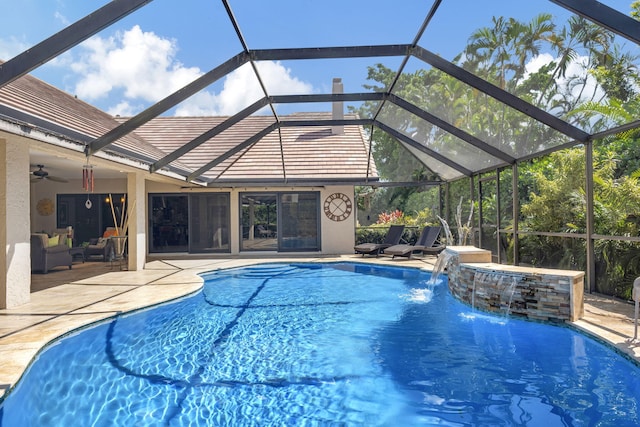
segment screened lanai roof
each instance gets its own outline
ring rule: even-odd
[[[74,23],[56,33],[43,34],[41,41],[0,65],[0,87],[9,84],[30,71],[37,76],[41,65],[68,55],[80,57],[96,37],[109,41],[115,32],[136,27],[171,38],[187,33],[199,42],[181,46],[189,60],[184,69],[196,70],[193,80],[139,107],[135,114],[109,129],[102,129],[84,142],[87,156],[125,144],[139,132],[148,134],[154,119],[177,115],[225,116],[197,135],[168,144],[161,155],[151,156],[143,148],[121,151],[145,164],[151,173],[170,167],[186,180],[214,184],[225,158],[204,158],[195,155],[202,144],[216,144],[228,128],[256,129],[234,142],[239,159],[259,155],[260,139],[282,145],[289,127],[362,125],[375,148],[381,138],[389,138],[404,149],[399,153],[421,162],[434,180],[455,180],[638,126],[637,79],[633,80],[639,60],[640,23],[630,16],[630,2],[582,0],[484,1],[453,0],[397,2],[385,8],[372,7],[369,1],[284,2],[202,1],[179,3],[157,0],[86,1],[87,15],[73,17]],[[196,100],[221,98],[232,84],[259,89],[240,93],[223,112],[194,107]],[[342,102],[356,114],[337,119],[325,114],[300,114],[331,111],[333,102]],[[345,86],[342,94],[332,92],[331,80],[340,76]],[[287,70],[290,82],[273,79],[275,68]],[[137,64],[122,62],[114,73],[126,74]],[[270,127],[255,128],[258,115]],[[141,85],[153,83],[154,75],[149,75]],[[305,118],[294,124],[295,113]],[[91,69],[84,73],[98,73],[105,70]],[[1,112],[11,119],[11,109]]]

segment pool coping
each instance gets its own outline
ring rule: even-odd
[[[78,329],[110,318],[120,313],[138,310],[184,297],[200,290],[203,284],[201,273],[223,269],[272,262],[357,262],[432,270],[436,258],[431,256],[410,259],[392,259],[388,257],[362,257],[358,255],[337,256],[224,258],[165,260],[157,260],[146,263],[144,271],[115,271],[68,283],[32,293],[30,303],[11,309],[0,310],[0,358],[3,362],[0,366],[0,400],[14,386],[42,349],[56,339]],[[568,325],[609,344],[622,354],[640,364],[640,342],[633,341],[633,305],[597,295],[585,295],[585,317]]]

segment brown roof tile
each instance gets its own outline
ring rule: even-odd
[[[46,129],[51,131],[53,128],[62,129],[59,133],[64,134],[65,129],[87,136],[82,142],[89,141],[102,135],[114,128],[119,124],[112,116],[28,74],[0,88],[0,104],[14,109],[54,125],[50,128]],[[120,139],[113,144],[115,148],[122,148],[137,153],[141,156],[155,160],[163,158],[166,154],[158,148],[148,143],[134,133]],[[69,133],[65,135],[69,140],[78,140]]]
[[[255,143],[233,154],[203,174],[204,178],[220,181],[282,180],[286,179],[309,180],[323,180],[327,179],[350,180],[377,179],[377,172],[372,162],[368,166],[368,142],[361,126],[345,126],[343,135],[334,135],[330,125],[314,126],[285,127],[271,132]],[[27,74],[0,89],[0,104],[26,114],[63,134],[67,129],[69,139],[85,142],[101,136],[128,119],[115,118],[72,96]],[[124,149],[152,162],[159,160],[206,132],[224,122],[229,117],[157,117],[114,143],[111,147]],[[249,116],[184,155],[170,164],[182,169],[186,173],[193,172],[224,155],[274,123],[274,116]],[[279,117],[281,121],[304,120],[329,120],[332,113],[296,113],[291,115]]]
[[[340,179],[347,180],[367,178],[368,154],[368,143],[361,126],[345,126],[344,135],[334,135],[330,126],[281,127],[282,147],[277,129],[253,145],[231,156],[204,174],[207,178],[221,181],[279,179],[291,179]],[[210,129],[222,123],[227,117],[159,117],[142,126],[136,132],[148,141],[167,152],[175,150]],[[192,169],[197,169],[227,152],[275,122],[272,116],[250,116],[182,156],[179,160]],[[331,113],[298,113],[288,116],[281,116],[280,120],[327,120],[331,118]],[[377,179],[377,172],[372,162],[368,179]]]

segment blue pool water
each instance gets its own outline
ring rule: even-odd
[[[117,318],[63,338],[41,353],[17,386],[0,405],[0,425],[5,426],[405,426],[640,426],[640,368],[601,344],[569,329],[476,313],[450,296],[445,282],[428,287],[429,274],[418,270],[345,263],[325,264],[270,264],[207,274],[203,292],[172,303]]]

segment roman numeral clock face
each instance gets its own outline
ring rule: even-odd
[[[340,193],[333,193],[326,198],[324,204],[324,214],[330,219],[334,221],[342,221],[347,219],[350,215],[352,211],[352,203],[350,199],[346,194]]]

